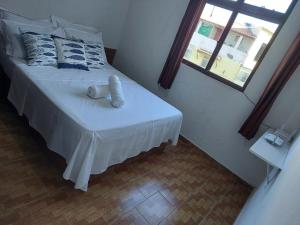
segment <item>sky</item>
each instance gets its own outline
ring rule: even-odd
[[[276,11],[284,13],[288,8],[292,0],[245,0],[245,3],[251,4],[257,6],[264,7],[272,10],[276,10]]]
[[[231,11],[208,4],[206,4],[206,6],[202,14],[201,18],[219,24],[223,26],[225,26],[230,17],[231,13]],[[249,23],[253,25],[253,27],[264,27],[273,32],[277,29],[278,25],[273,23],[268,22],[258,19],[246,15],[240,14],[238,14],[238,16],[233,26],[233,27],[237,28],[241,28],[244,27],[245,23]],[[245,0],[245,4],[246,3],[258,6],[263,6],[269,9],[273,9],[280,12],[285,12],[289,6],[292,0]]]

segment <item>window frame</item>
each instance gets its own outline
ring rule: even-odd
[[[231,0],[206,0],[206,4],[210,4],[216,6],[232,11],[232,13],[225,27],[221,36],[217,42],[217,44],[205,69],[183,58],[182,63],[195,69],[210,77],[211,77],[239,91],[244,92],[257,70],[277,36],[287,19],[290,15],[292,11],[298,0],[292,0],[291,4],[285,13],[283,13],[268,9],[252,5],[245,3],[245,0],[229,1]],[[222,47],[237,17],[239,13],[240,13],[270,22],[278,24],[278,26],[271,39],[257,61],[255,66],[246,81],[243,86],[241,86],[214,73],[210,71],[210,70]]]

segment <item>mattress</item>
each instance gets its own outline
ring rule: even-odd
[[[171,139],[173,145],[176,145],[178,139],[182,121],[182,116],[181,112],[144,88],[108,64],[102,69],[87,71],[71,69],[59,69],[49,66],[27,66],[23,60],[7,58],[3,66],[5,71],[10,76],[11,82],[8,98],[16,108],[19,114],[27,117],[31,126],[37,130],[45,139],[49,149],[57,153],[66,159],[67,165],[63,175],[64,179],[74,181],[76,189],[87,191],[90,174],[98,174],[104,172],[109,166],[120,163],[128,158],[135,156],[144,151],[147,151]],[[116,75],[120,78],[124,91],[126,102],[122,108],[113,108],[110,104],[109,99],[94,100],[87,97],[86,93],[89,86],[95,84],[107,84],[109,75]]]

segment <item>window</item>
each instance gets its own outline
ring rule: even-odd
[[[215,0],[207,0],[203,10],[197,27],[190,42],[183,61],[186,64],[191,66],[196,69],[239,90],[244,90],[255,72],[266,52],[294,6],[297,0]]]
[[[267,44],[263,43],[260,48],[254,59],[256,61],[258,61],[261,57],[267,46]]]

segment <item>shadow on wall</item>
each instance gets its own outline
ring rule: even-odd
[[[19,13],[25,16],[37,19],[43,19],[48,17],[53,14],[67,19],[73,22],[91,26],[98,28],[99,30],[103,32],[103,38],[106,47],[118,48],[121,34],[127,14],[130,0],[91,0],[87,1],[77,0],[7,0],[0,0],[0,6]]]
[[[263,163],[248,152],[249,148],[255,140],[247,141],[237,132],[254,107],[242,93],[199,72],[186,65],[182,65],[171,89],[167,91],[158,87],[157,81],[166,59],[189,0],[168,0],[160,1],[156,0],[144,1],[133,0],[129,10],[128,16],[123,30],[119,49],[116,57],[115,64],[120,70],[182,111],[184,116],[181,134],[187,138],[215,159],[247,182],[253,185],[259,185],[265,174],[265,167]],[[257,101],[271,76],[282,58],[285,52],[297,34],[295,26],[300,20],[300,4],[299,1],[293,12],[272,46],[245,92],[252,100]],[[285,117],[282,99],[278,99],[277,104],[276,118]],[[296,95],[291,98],[289,102],[297,102]],[[264,132],[266,128],[262,127],[256,138]],[[266,120],[272,126],[276,125],[274,121]]]

